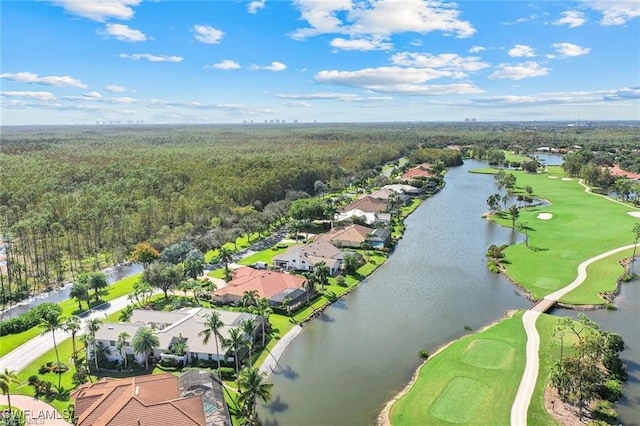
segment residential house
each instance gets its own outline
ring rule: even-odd
[[[431,165],[427,163],[423,163],[408,170],[402,175],[402,180],[408,180],[434,177],[435,175],[431,170]]]
[[[84,384],[72,392],[71,396],[75,401],[75,414],[78,426],[135,425],[228,426],[232,424],[230,418],[221,383],[206,371],[194,369],[177,376],[168,373],[156,375],[148,375],[119,379],[105,378],[93,383]]]
[[[384,213],[366,212],[359,209],[355,209],[344,212],[336,214],[333,221],[340,223],[339,222],[349,221],[353,222],[358,220],[364,223],[369,226],[388,225],[391,221],[391,213]]]
[[[305,245],[294,245],[289,247],[285,253],[274,256],[273,261],[275,266],[284,270],[291,270],[312,271],[317,264],[324,261],[334,276],[341,270],[343,254],[340,250],[330,243],[326,241],[315,241]]]
[[[327,241],[339,248],[343,247],[358,248],[362,246],[362,244],[366,242],[368,237],[374,230],[374,229],[361,225],[355,224],[335,227],[331,231],[321,234],[316,237],[315,241]]]
[[[242,267],[233,271],[233,278],[228,282],[226,287],[218,289],[214,291],[214,300],[218,302],[227,304],[240,303],[245,292],[255,290],[260,298],[264,298],[268,299],[271,306],[282,307],[283,302],[288,299],[289,307],[294,308],[308,300],[309,295],[306,293],[312,290],[307,288],[307,280],[303,277],[282,272],[267,270],[260,270],[249,267]]]
[[[365,196],[356,200],[344,207],[339,210],[340,213],[345,213],[352,210],[360,210],[364,212],[370,213],[371,212],[375,213],[384,212],[388,210],[388,204],[387,200],[382,200],[374,197],[370,195],[365,195]]]
[[[397,194],[403,194],[411,196],[419,196],[424,193],[424,189],[416,187],[411,185],[403,184],[389,184],[391,185],[386,185],[381,188],[385,189],[389,189],[393,191]]]
[[[140,363],[144,363],[144,354],[135,354],[131,341],[138,329],[144,327],[149,327],[153,329],[159,338],[160,345],[150,356],[156,358],[172,358],[186,363],[190,360],[198,359],[203,360],[222,360],[233,361],[233,356],[226,356],[222,343],[230,337],[229,330],[240,327],[243,320],[250,318],[254,319],[256,323],[253,336],[245,336],[255,340],[261,329],[262,317],[248,313],[217,310],[223,325],[219,331],[221,335],[216,348],[216,336],[211,336],[207,344],[203,344],[202,337],[198,335],[205,327],[208,317],[213,310],[204,308],[192,308],[192,309],[169,312],[146,310],[133,310],[130,323],[104,323],[96,333],[96,344],[102,344],[109,349],[108,359],[112,361],[123,361],[122,356],[116,349],[118,338],[121,332],[127,332],[130,337],[126,340],[124,352],[135,357],[136,361]],[[172,346],[182,338],[186,340],[188,347],[187,355],[179,356],[171,353]],[[238,356],[243,357],[244,353]]]

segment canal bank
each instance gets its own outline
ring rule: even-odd
[[[424,350],[431,352],[444,344],[480,328],[502,317],[506,311],[528,307],[530,302],[503,277],[488,271],[484,254],[488,245],[521,242],[520,234],[480,218],[486,210],[486,194],[495,192],[492,176],[472,176],[467,171],[482,164],[471,160],[461,167],[450,169],[445,178],[447,185],[443,191],[423,203],[405,222],[407,228],[404,236],[387,262],[348,296],[326,309],[316,320],[307,324],[279,361],[281,371],[275,371],[270,380],[274,385],[272,402],[259,408],[260,417],[265,424],[279,425],[372,424],[381,407],[406,385],[420,363],[418,352]]]

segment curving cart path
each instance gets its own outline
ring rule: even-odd
[[[578,267],[578,275],[575,280],[568,285],[544,297],[544,299],[524,313],[522,319],[527,337],[526,352],[526,360],[525,369],[514,401],[512,406],[510,418],[510,424],[514,426],[526,425],[528,409],[537,379],[539,367],[539,356],[538,352],[540,339],[535,324],[537,319],[545,309],[540,307],[550,304],[552,305],[565,295],[576,288],[583,283],[587,276],[587,267],[593,263],[619,252],[634,248],[635,244],[631,244],[625,246],[610,250],[589,259],[581,263]]]

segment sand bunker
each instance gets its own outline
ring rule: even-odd
[[[561,179],[564,181],[571,181],[574,179],[570,178],[565,178],[567,177]]]
[[[633,212],[627,212],[628,215],[635,217],[640,218],[640,212],[636,211],[631,211]]]
[[[556,179],[559,177],[555,176],[548,176],[548,178],[552,179]]]
[[[551,213],[539,213],[537,216],[538,219],[543,220],[549,220],[553,218],[553,214]]]

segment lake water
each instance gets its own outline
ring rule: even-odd
[[[45,302],[58,303],[68,299],[72,284],[70,283],[63,287],[50,292],[43,293],[13,306],[0,313],[0,320],[6,320],[22,314],[26,312],[33,307]],[[142,264],[129,264],[119,267],[112,267],[103,271],[107,274],[108,283],[110,284],[132,275],[143,272]]]
[[[477,161],[466,161],[465,165],[448,170],[445,190],[424,202],[406,221],[407,228],[404,237],[386,263],[348,296],[328,308],[322,316],[308,324],[279,361],[284,372],[273,375],[273,401],[259,408],[260,418],[268,425],[364,425],[373,423],[382,406],[408,383],[420,361],[417,353],[421,350],[432,352],[442,345],[470,332],[464,328],[477,329],[501,318],[505,311],[530,307],[530,303],[515,286],[502,276],[488,272],[484,253],[490,244],[516,243],[523,240],[519,234],[480,217],[487,210],[486,197],[497,191],[492,176],[468,174],[468,170],[485,166]]]

